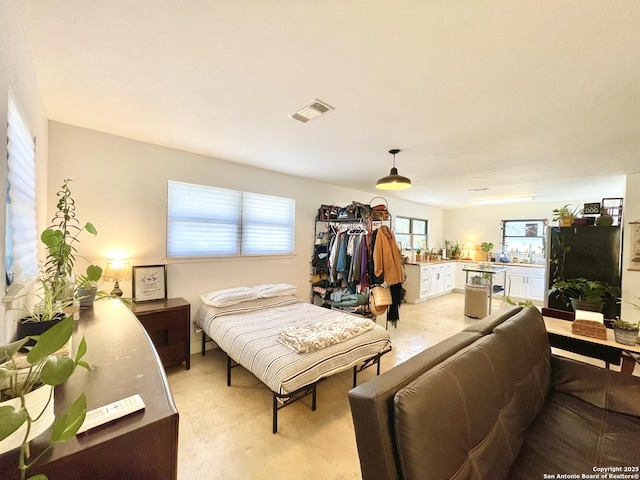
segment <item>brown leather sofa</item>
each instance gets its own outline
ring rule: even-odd
[[[640,464],[640,378],[552,355],[542,316],[535,307],[514,307],[496,312],[463,331],[350,391],[349,396],[363,480],[421,480],[442,479],[505,480],[563,478],[638,478],[603,476],[610,473],[636,475]]]

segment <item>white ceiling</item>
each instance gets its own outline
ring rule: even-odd
[[[472,199],[534,195],[537,201],[593,200],[622,194],[624,173],[640,173],[640,0],[419,0],[397,1],[365,0],[210,0],[206,1],[130,0],[21,0],[21,11],[48,117],[53,120],[373,193],[376,179],[388,174],[392,161],[389,148],[403,150],[395,157],[399,173],[412,178],[413,188],[393,195],[401,198],[448,208],[462,206]],[[287,116],[316,97],[336,109],[303,125]]]

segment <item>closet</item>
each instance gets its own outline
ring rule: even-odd
[[[315,218],[314,235],[314,250],[311,265],[312,274],[311,303],[369,317],[376,317],[369,309],[369,288],[376,283],[373,270],[372,234],[382,225],[391,226],[391,216],[387,210],[386,201],[382,199],[384,203],[373,207],[369,204],[362,204],[355,201],[345,207],[330,205],[321,205]]]

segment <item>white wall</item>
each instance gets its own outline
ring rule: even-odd
[[[552,220],[553,216],[552,209],[564,206],[556,203],[543,203],[533,202],[526,204],[484,205],[458,209],[449,209],[444,211],[444,239],[458,241],[461,246],[468,242],[478,246],[483,242],[490,242],[494,244],[494,251],[499,248],[501,241],[501,220],[537,219],[547,219],[549,226],[553,224]],[[565,202],[574,205],[581,205],[587,202],[600,202],[601,198],[575,200],[571,202]]]
[[[350,190],[295,177],[280,174],[55,122],[51,122],[49,128],[49,189],[48,218],[54,214],[56,194],[64,178],[72,178],[71,189],[76,202],[79,221],[95,223],[99,236],[81,235],[80,252],[92,262],[104,266],[111,250],[124,250],[136,265],[168,263],[168,296],[183,297],[192,304],[192,316],[200,303],[197,295],[210,290],[239,285],[273,282],[287,282],[298,286],[300,297],[307,298],[310,292],[310,261],[312,253],[314,218],[320,204],[346,205],[354,201],[367,203],[379,193]],[[296,226],[295,255],[286,257],[211,259],[207,261],[169,261],[165,260],[166,187],[167,179],[293,198],[296,200]],[[431,238],[441,241],[443,217],[442,209],[388,198],[391,214],[429,219]],[[131,282],[120,282],[126,296],[131,296]],[[197,338],[192,338],[192,349],[198,349]],[[79,269],[83,269],[87,263],[78,262]],[[110,283],[102,288],[111,289]]]
[[[0,17],[0,85],[0,118],[3,126],[0,130],[0,169],[0,185],[4,186],[6,182],[7,134],[6,130],[7,104],[10,89],[21,108],[24,116],[36,139],[36,157],[38,176],[38,219],[40,227],[44,227],[46,221],[45,217],[48,125],[35,73],[31,61],[31,55],[18,18],[18,2],[2,2],[2,13]],[[15,330],[15,318],[18,312],[9,310],[3,302],[0,306],[0,343],[7,341],[12,337]],[[5,269],[4,253],[5,249],[6,207],[4,191],[0,197],[0,263],[3,273]],[[3,274],[0,279],[0,299],[5,295],[5,278]]]

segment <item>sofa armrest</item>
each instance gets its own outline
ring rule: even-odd
[[[600,408],[622,414],[640,417],[640,377],[624,374],[559,356],[551,355],[552,386],[558,391],[569,394]]]

